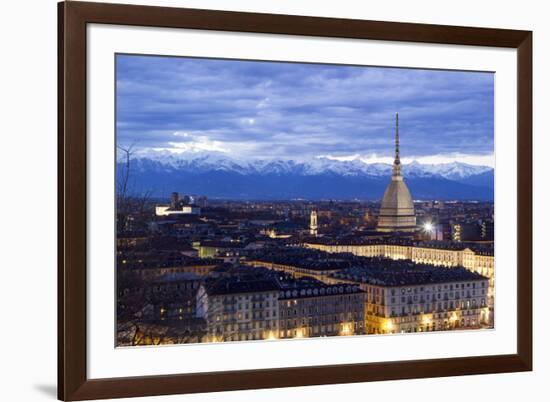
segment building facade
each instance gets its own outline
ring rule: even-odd
[[[412,262],[405,249],[392,244],[387,252],[396,258],[373,256],[366,258],[350,256],[349,249],[333,256],[314,255],[318,261],[316,266],[308,262],[312,256],[297,251],[296,256],[283,264],[271,261],[269,256],[262,258],[258,256],[250,265],[281,271],[300,279],[309,278],[316,279],[333,292],[329,297],[324,289],[322,295],[316,289],[287,290],[279,294],[279,337],[302,337],[340,335],[344,332],[359,331],[374,334],[447,330],[459,328],[474,328],[489,327],[493,325],[491,304],[492,296],[491,280],[481,273],[465,268],[459,264],[455,266],[429,263],[433,257],[427,254],[418,254],[425,262]],[[355,319],[338,315],[347,311],[358,312],[359,308],[339,304],[343,302],[335,289],[358,289],[364,292],[364,296],[354,296],[354,301],[363,300],[364,327]],[[479,259],[489,256],[476,256],[472,250],[467,250],[464,258]],[[373,245],[379,253],[385,251],[383,245]],[[448,257],[435,253],[434,255],[447,261]],[[328,318],[322,318],[326,313]]]
[[[317,212],[318,211],[313,210],[310,214],[310,235],[315,236],[317,236],[318,232]]]
[[[357,256],[372,257],[382,257],[396,260],[403,259],[411,260],[416,263],[447,267],[457,267],[461,266],[473,272],[483,275],[489,279],[489,288],[488,303],[491,309],[494,305],[494,252],[475,250],[468,247],[444,242],[410,243],[397,244],[374,241],[361,244],[321,243],[307,242],[303,247],[312,248],[330,253],[351,253]]]
[[[405,262],[394,264],[388,270],[375,267],[371,270],[355,268],[333,275],[338,279],[359,284],[362,290],[366,293],[365,322],[367,333],[374,334],[439,331],[463,328],[478,328],[492,326],[492,318],[488,303],[489,283],[487,278],[461,267],[446,269],[424,265],[417,265],[413,271]]]
[[[295,289],[284,289],[279,292],[278,304],[279,308],[279,338],[292,338],[347,335],[365,334],[364,320],[365,294],[357,285],[348,285],[344,284],[334,285],[321,284],[317,286]]]
[[[479,328],[485,325],[490,325],[490,314],[488,304],[488,280],[473,280],[471,281],[446,282],[435,285],[419,285],[396,287],[381,284],[364,286],[367,291],[366,318],[365,319],[368,332],[377,334],[438,331],[462,328]]]
[[[279,285],[274,281],[270,279],[251,281],[240,281],[233,278],[225,278],[209,284],[202,285],[199,289],[197,295],[197,316],[206,320],[206,335],[203,341],[208,342],[240,341],[251,340],[273,339],[277,337],[278,331],[278,305]]]
[[[155,205],[155,215],[158,216],[186,215],[200,215],[201,210],[199,206],[192,204],[190,204],[191,200],[189,196],[180,197],[177,192],[172,192],[169,205]]]
[[[414,232],[416,229],[416,219],[413,201],[411,195],[402,175],[399,148],[399,136],[398,115],[396,115],[395,152],[395,157],[393,165],[391,181],[385,191],[381,205],[379,214],[377,230],[383,232]]]

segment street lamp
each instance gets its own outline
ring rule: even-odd
[[[433,226],[432,222],[427,222],[423,224],[423,230],[427,233],[433,233],[434,228],[434,224]]]

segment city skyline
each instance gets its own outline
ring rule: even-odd
[[[493,74],[426,70],[118,55],[117,60],[117,143],[118,148],[116,217],[117,237],[117,346],[221,342],[484,329],[493,328],[494,316],[493,94]],[[413,160],[431,164],[405,164]]]
[[[163,152],[183,157],[200,153],[216,153],[236,159],[288,159],[299,160],[322,157],[344,160],[391,163],[391,148],[394,112],[400,112],[403,147],[408,151],[402,156],[405,164],[415,159],[426,164],[459,161],[480,165],[493,166],[493,73],[349,66],[125,55],[117,55],[117,144],[134,144],[137,156]]]

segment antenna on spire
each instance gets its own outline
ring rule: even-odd
[[[401,168],[399,150],[399,126],[398,113],[396,113],[396,122],[395,143],[395,157],[393,165],[392,174],[395,177],[400,177],[401,175]]]
[[[396,124],[395,143],[395,162],[396,164],[400,164],[399,144],[399,122],[398,113],[396,113]]]

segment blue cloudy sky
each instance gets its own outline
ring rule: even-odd
[[[117,141],[121,145],[133,144],[139,154],[164,152],[184,156],[204,152],[216,152],[240,159],[259,158],[304,159],[322,156],[340,159],[360,158],[368,162],[391,161],[393,149],[394,121],[395,112],[399,112],[403,162],[415,159],[427,163],[438,163],[456,160],[477,164],[493,165],[493,74],[489,73],[287,63],[122,55],[117,55]]]

